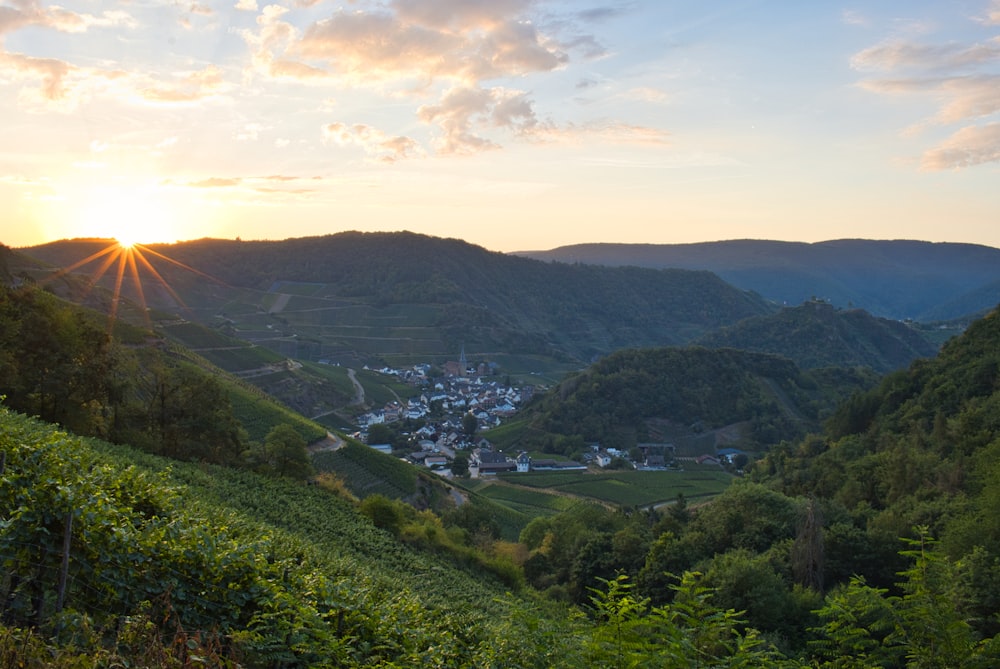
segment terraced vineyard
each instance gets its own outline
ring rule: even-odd
[[[413,466],[361,444],[349,441],[343,447],[335,451],[326,451],[315,454],[312,465],[319,471],[329,471],[338,473],[347,483],[352,492],[360,497],[379,494],[396,499],[409,497],[416,492],[417,470]]]

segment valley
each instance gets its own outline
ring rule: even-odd
[[[498,256],[448,239],[350,234],[300,244],[190,243],[163,250],[187,266],[160,270],[171,291],[84,273],[59,273],[48,263],[92,250],[98,242],[66,242],[2,255],[0,307],[0,453],[0,553],[14,576],[4,581],[0,658],[53,656],[59,666],[96,666],[122,658],[163,667],[209,657],[216,666],[325,666],[426,666],[435,652],[445,666],[594,666],[625,660],[608,635],[627,638],[635,661],[652,663],[664,653],[760,666],[908,666],[903,658],[936,656],[940,649],[917,632],[951,635],[948,666],[986,666],[997,658],[994,598],[1000,539],[992,519],[1000,369],[996,311],[947,324],[902,323],[817,299],[781,307],[699,272],[568,267]],[[906,629],[851,656],[858,616],[874,616],[864,629]],[[301,270],[320,246],[326,259],[312,282]],[[433,278],[421,273],[420,252],[437,259]],[[704,634],[730,640],[721,646],[684,641]],[[152,632],[135,642],[133,622]],[[352,264],[350,273],[334,276],[336,263]],[[943,343],[926,333],[957,332]],[[69,587],[58,585],[61,560]]]

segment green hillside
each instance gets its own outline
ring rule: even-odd
[[[154,624],[191,640],[182,650],[190,659],[197,655],[239,657],[250,666],[359,666],[388,662],[423,666],[434,653],[448,666],[489,665],[494,643],[505,635],[509,622],[534,614],[526,600],[504,596],[504,587],[484,573],[468,573],[402,545],[359,515],[348,504],[321,490],[229,469],[186,466],[58,432],[0,408],[0,438],[5,463],[0,484],[0,553],[10,577],[2,583],[4,621],[57,621],[81,643],[102,644],[102,631],[113,632],[117,624],[150,625],[152,631],[133,628],[135,644],[155,644]],[[71,516],[67,587],[60,587],[59,565],[63,551],[64,521]],[[553,650],[528,641],[521,662],[541,662]],[[549,623],[571,635],[571,627],[557,617]]]
[[[181,311],[190,320],[227,327],[233,334],[290,357],[308,360],[330,359],[350,365],[375,359],[441,362],[454,358],[463,345],[471,355],[530,354],[581,361],[623,347],[684,343],[711,329],[771,310],[758,296],[735,289],[708,272],[551,264],[500,254],[453,239],[440,239],[409,233],[342,233],[337,235],[272,242],[209,240],[151,246],[147,255],[171,288],[172,294],[154,284],[144,290],[145,301],[168,310]],[[52,243],[23,251],[56,266],[68,267],[108,245],[104,240],[77,240]],[[134,287],[125,284],[123,293],[138,300]],[[184,265],[165,262],[156,252]]]
[[[98,436],[178,458],[229,464],[241,462],[251,442],[262,442],[270,430],[282,424],[291,426],[308,443],[325,437],[326,430],[276,402],[255,387],[232,376],[193,350],[172,343],[154,332],[118,321],[111,328],[106,315],[76,306],[28,283],[17,288],[0,285],[0,392],[8,406],[61,425],[80,434]],[[187,340],[218,337],[197,325],[187,329]]]
[[[797,307],[787,307],[773,314],[749,318],[734,325],[722,328],[699,338],[697,344],[713,348],[727,347],[781,355],[794,361],[802,368],[866,366],[879,373],[884,373],[908,366],[914,359],[930,357],[936,354],[937,348],[927,340],[922,332],[900,322],[874,317],[861,310],[840,310],[827,303],[813,300]]]
[[[625,450],[644,442],[670,442],[682,449],[690,442],[693,455],[713,453],[716,445],[758,450],[785,439],[794,439],[817,427],[840,399],[875,382],[874,374],[859,369],[800,370],[791,360],[772,355],[728,349],[715,350],[699,347],[622,350],[603,358],[584,371],[564,381],[526,409],[512,425],[491,432],[491,438],[503,445],[566,453],[581,449],[584,443],[595,442]]]

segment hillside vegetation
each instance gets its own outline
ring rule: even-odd
[[[672,442],[683,452],[688,442],[695,451],[688,454],[714,453],[716,445],[736,446],[746,450],[758,450],[785,439],[794,439],[817,427],[840,399],[876,381],[873,373],[860,369],[801,370],[792,361],[778,356],[730,349],[715,350],[699,347],[621,350],[598,361],[587,369],[563,382],[520,414],[515,426],[496,432],[496,440],[503,444],[514,443],[567,454],[590,442],[626,450],[641,442]],[[725,434],[716,432],[731,425],[736,427]]]
[[[335,235],[271,242],[206,240],[148,247],[186,266],[181,267],[150,253],[150,259],[187,308],[187,317],[229,329],[239,336],[274,348],[288,357],[353,361],[379,357],[437,362],[455,358],[463,345],[470,354],[534,354],[584,361],[622,347],[684,343],[711,329],[772,310],[760,297],[736,289],[709,272],[552,264],[495,253],[458,240],[433,238],[409,233],[343,233]],[[35,258],[66,268],[106,246],[108,241],[79,240],[54,243],[23,250]],[[144,293],[148,302],[175,311],[180,308],[173,296],[153,286]]]
[[[28,283],[16,288],[0,285],[0,392],[8,406],[85,435],[100,436],[119,443],[128,443],[169,457],[231,465],[246,462],[246,452],[254,442],[263,442],[270,431],[281,424],[291,426],[305,443],[324,438],[325,430],[262,394],[259,390],[230,377],[203,358],[186,348],[172,345],[151,331],[118,322],[110,323],[104,315],[68,303]]]
[[[375,666],[524,667],[637,666],[985,667],[1000,664],[1000,528],[995,513],[1000,475],[1000,311],[977,321],[932,359],[921,360],[873,385],[871,372],[825,368],[804,372],[789,360],[768,354],[696,347],[626,350],[606,357],[545,395],[509,434],[551,449],[581,449],[592,436],[621,441],[734,437],[769,452],[711,502],[694,506],[680,493],[673,504],[655,508],[555,502],[537,493],[520,497],[542,510],[494,522],[495,498],[473,485],[458,494],[380,454],[353,444],[323,456],[365,472],[385,470],[372,480],[393,485],[362,499],[329,471],[306,480],[304,423],[275,425],[255,444],[242,431],[223,369],[142,329],[108,322],[106,316],[75,308],[7,272],[11,284],[0,292],[0,379],[8,403],[64,428],[0,407],[0,665],[73,667],[144,666]],[[67,433],[69,429],[131,441],[153,453]],[[594,477],[595,485],[628,487],[628,477]]]
[[[840,310],[825,302],[811,301],[796,307],[786,307],[773,314],[750,318],[707,334],[696,340],[697,344],[714,348],[726,347],[781,355],[808,369],[823,367],[867,367],[881,374],[908,366],[914,359],[931,357],[937,353],[937,347],[929,342],[922,333],[901,322],[874,317],[860,309]]]

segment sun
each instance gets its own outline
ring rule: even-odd
[[[171,206],[168,200],[156,188],[119,185],[98,186],[88,190],[81,199],[81,207],[75,214],[72,226],[76,236],[115,239],[121,247],[130,248],[140,243],[172,243],[177,241]]]

